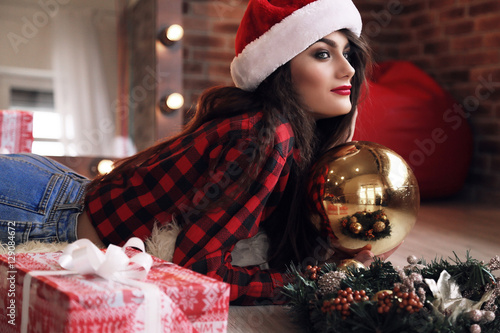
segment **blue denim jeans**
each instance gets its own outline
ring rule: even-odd
[[[44,242],[74,242],[77,238],[77,217],[83,212],[85,189],[89,180],[51,159],[33,154],[11,154],[9,155],[0,155],[0,242],[4,244],[11,240],[15,232],[15,243],[19,244],[31,240],[36,240]]]

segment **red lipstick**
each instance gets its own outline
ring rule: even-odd
[[[340,95],[346,96],[350,95],[351,91],[351,85],[344,85],[333,89],[330,91],[336,93]]]

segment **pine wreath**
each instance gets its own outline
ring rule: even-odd
[[[373,212],[361,211],[349,216],[344,217],[339,220],[341,227],[342,233],[352,238],[359,239],[366,241],[373,241],[387,237],[391,235],[391,227],[390,222],[385,213],[384,210],[377,210]]]
[[[486,264],[474,259],[467,253],[465,260],[460,260],[455,253],[455,258],[435,260],[428,264],[414,256],[408,257],[408,265],[402,269],[396,268],[389,262],[383,262],[377,259],[367,269],[340,268],[333,264],[326,264],[321,267],[289,267],[289,274],[292,282],[283,287],[283,292],[289,300],[290,312],[300,326],[309,332],[390,332],[427,333],[435,332],[452,333],[500,333],[500,289],[499,280],[492,272],[500,269],[500,259],[498,255]]]

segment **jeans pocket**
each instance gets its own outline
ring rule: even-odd
[[[11,159],[0,159],[0,204],[17,208],[40,214],[44,214],[51,193],[61,177],[50,172],[32,163],[23,160]],[[19,212],[14,212],[14,216],[10,216],[9,211],[7,208],[5,211],[1,211],[0,217],[4,220],[18,220],[15,216],[18,216]]]

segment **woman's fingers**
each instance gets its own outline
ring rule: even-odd
[[[353,259],[354,259],[360,262],[365,266],[369,266],[374,260],[374,255],[371,251],[365,250],[363,250],[355,255]]]

